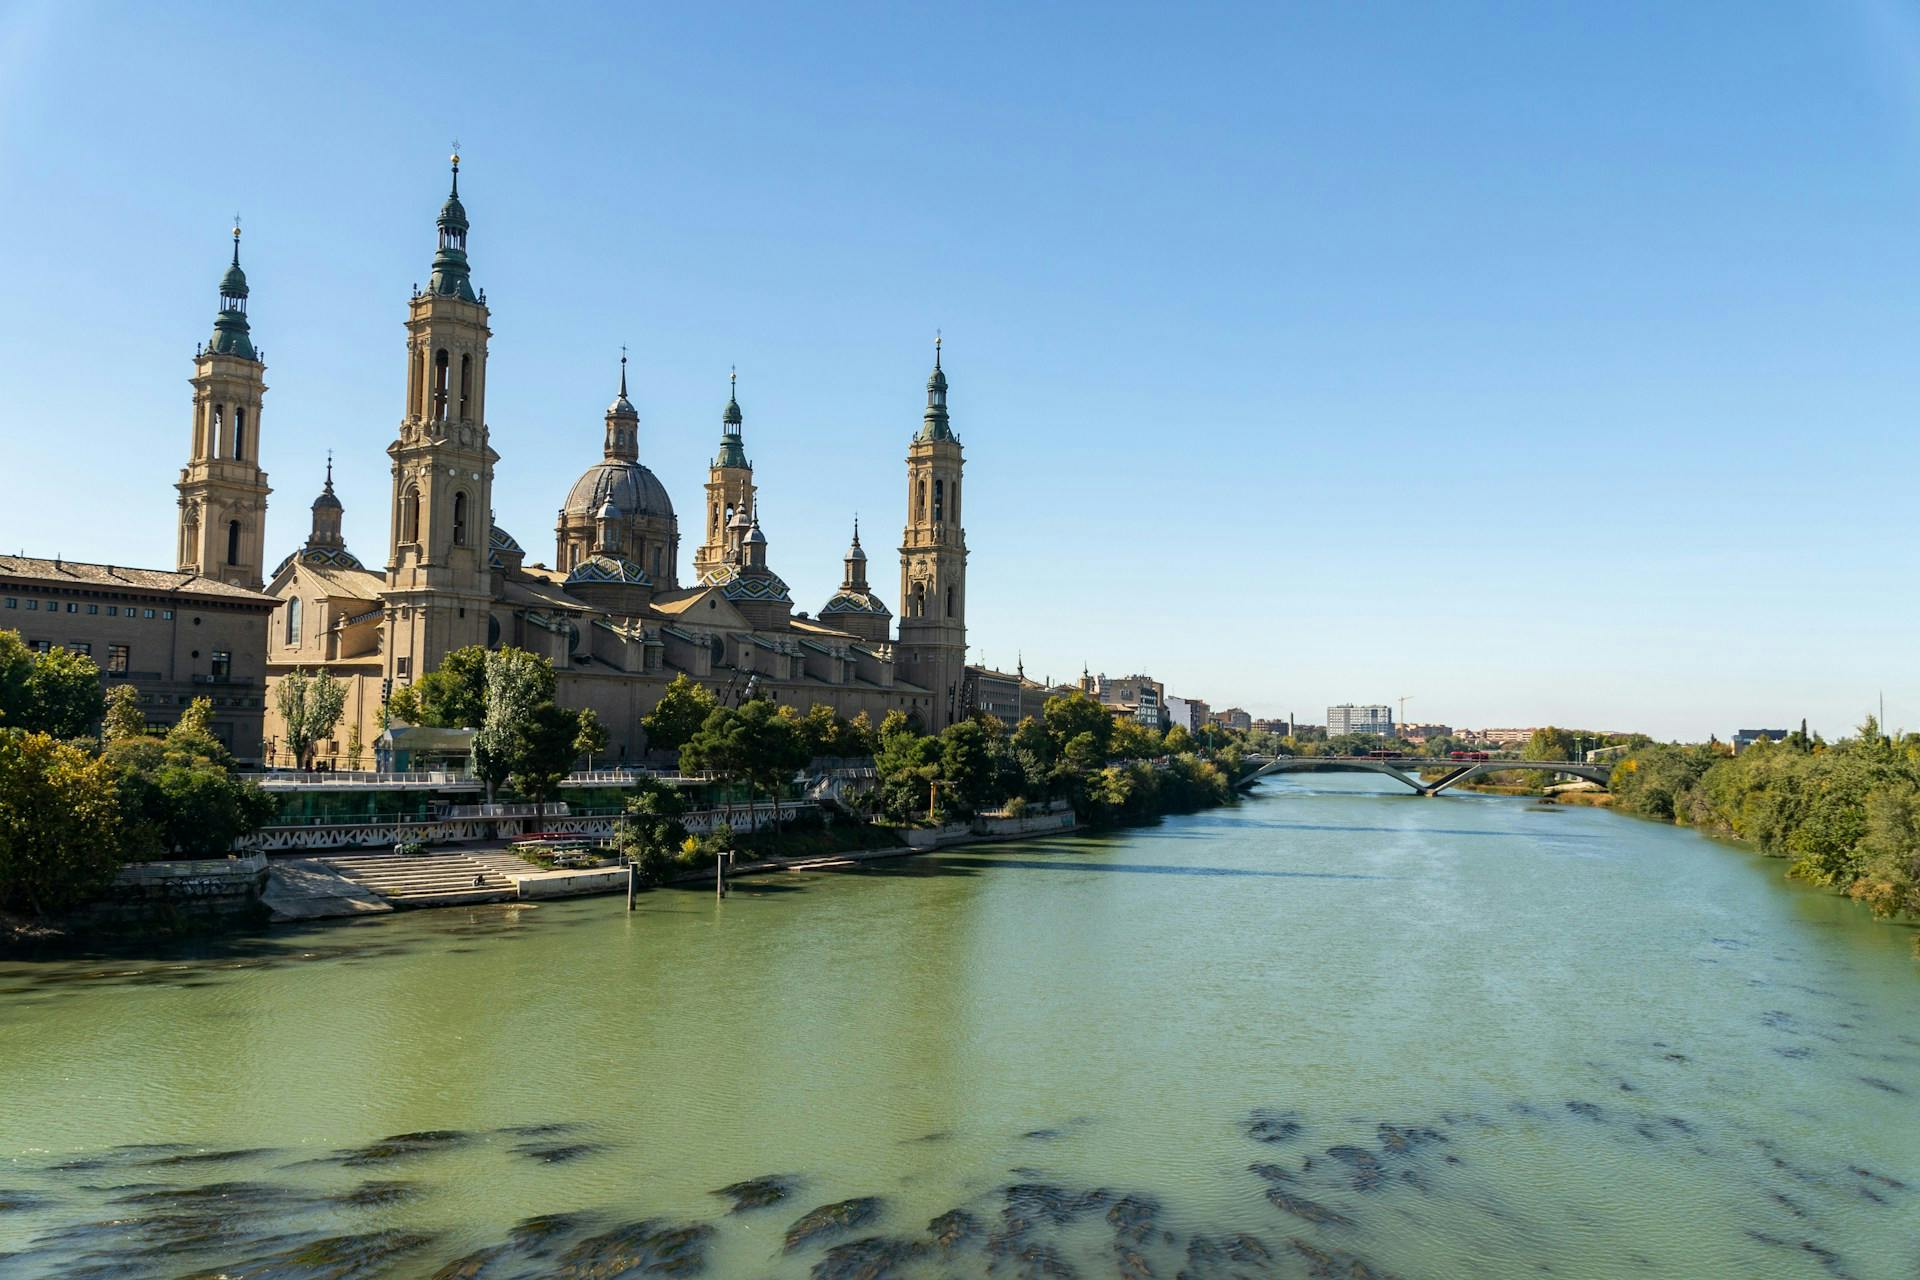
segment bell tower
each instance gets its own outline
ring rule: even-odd
[[[724,412],[722,440],[711,467],[706,489],[703,522],[705,534],[703,542],[695,551],[693,564],[696,581],[705,582],[710,573],[727,563],[730,549],[730,528],[736,514],[744,515],[754,508],[756,492],[751,463],[746,457],[742,441],[742,412],[737,400],[737,371],[730,374],[730,397]]]
[[[947,406],[947,381],[940,364],[940,339],[936,338],[936,363],[928,382],[928,400],[921,428],[910,445],[908,457],[908,516],[901,547],[901,609],[895,671],[901,679],[928,689],[932,696],[928,732],[937,733],[964,716],[966,545],[961,519],[962,446],[951,430]]]
[[[239,263],[240,228],[235,218],[232,262],[220,283],[220,306],[212,339],[194,353],[193,424],[188,463],[177,482],[179,509],[178,568],[236,586],[260,591],[263,582],[264,518],[270,489],[259,465],[260,426],[265,367],[251,341],[247,316],[248,283]]]
[[[388,447],[393,480],[390,552],[384,596],[386,615],[385,677],[402,685],[435,668],[448,651],[487,641],[492,588],[488,557],[491,516],[491,485],[497,454],[490,448],[484,411],[489,313],[483,296],[472,289],[466,250],[469,222],[458,192],[458,148],[452,162],[452,189],[438,217],[438,245],[427,289],[411,296],[407,323],[407,400],[397,439]]]

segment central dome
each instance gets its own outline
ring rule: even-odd
[[[617,459],[606,459],[589,468],[573,485],[565,504],[565,512],[569,515],[594,519],[603,504],[610,501],[621,517],[647,516],[672,519],[674,514],[671,502],[664,487],[650,469],[636,462]]]

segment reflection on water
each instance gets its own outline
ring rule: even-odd
[[[1121,834],[1048,840],[768,884],[742,882],[735,897],[656,892],[629,916],[615,899],[400,915],[197,953],[0,967],[0,1276],[471,1276],[952,1276],[1913,1275],[1920,1189],[1920,987],[1903,931],[1870,924],[1849,904],[1780,881],[1779,866],[1683,833],[1588,810],[1539,814],[1528,802],[1467,796],[1422,799],[1319,781],[1267,786],[1245,805]]]

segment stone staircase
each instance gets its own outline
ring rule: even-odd
[[[314,859],[379,895],[397,908],[459,905],[513,899],[516,895],[515,885],[502,872],[511,865],[499,855],[487,854],[477,858],[459,852],[432,853],[404,856],[385,851],[322,856]],[[517,859],[510,860],[521,868],[534,870]]]

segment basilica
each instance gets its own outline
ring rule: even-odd
[[[552,567],[529,561],[522,543],[491,519],[498,461],[487,416],[489,307],[471,278],[457,154],[428,283],[407,301],[405,405],[390,445],[389,552],[372,568],[347,547],[330,465],[303,544],[267,569],[264,516],[269,488],[261,464],[265,367],[250,332],[237,229],[212,340],[195,354],[192,454],[179,480],[179,569],[275,599],[266,646],[266,759],[283,734],[272,705],[272,684],[294,669],[326,670],[348,684],[347,712],[319,757],[349,768],[368,764],[392,692],[436,667],[449,651],[471,645],[523,647],[552,661],[562,705],[595,710],[608,731],[612,759],[637,759],[646,746],[639,720],[682,673],[710,688],[726,703],[757,695],[804,708],[824,702],[845,716],[901,711],[932,732],[972,713],[981,694],[966,661],[966,548],[962,519],[963,451],[948,419],[947,384],[937,341],[921,424],[908,443],[897,619],[872,586],[856,523],[836,590],[814,614],[796,610],[788,583],[774,570],[737,396],[730,396],[698,509],[690,578],[681,579],[681,523],[665,484],[642,462],[642,431],[621,360],[619,391],[605,412],[602,456],[586,468],[557,509]]]

